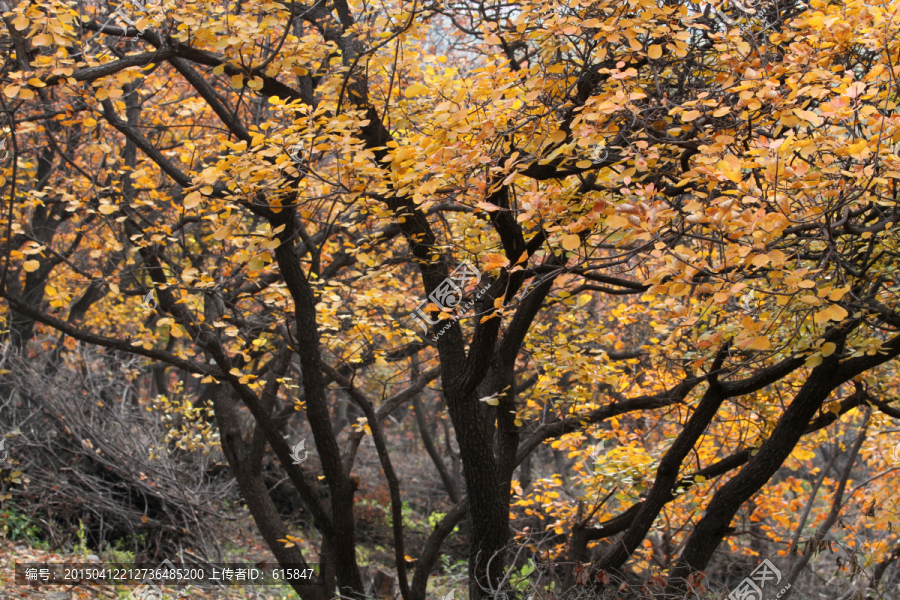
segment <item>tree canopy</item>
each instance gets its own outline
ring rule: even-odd
[[[136,26],[118,23],[106,2],[33,0],[4,5],[3,115],[8,154],[0,180],[2,248],[0,292],[10,342],[30,353],[85,343],[134,355],[184,374],[213,408],[222,448],[258,527],[281,563],[306,562],[257,477],[263,460],[278,460],[314,517],[324,588],[297,587],[303,598],[327,598],[334,586],[350,597],[362,595],[355,539],[355,457],[361,441],[371,435],[390,494],[395,562],[402,599],[422,600],[445,539],[462,520],[469,519],[469,592],[474,599],[502,587],[516,547],[567,566],[566,581],[602,586],[623,574],[682,593],[697,588],[716,551],[748,552],[740,527],[764,538],[799,571],[820,548],[839,512],[858,534],[842,543],[863,555],[874,588],[897,552],[898,534],[889,529],[896,476],[883,432],[894,418],[900,329],[897,270],[900,162],[900,2],[762,0],[754,4],[640,0],[462,1],[173,2],[123,6]],[[390,436],[419,429],[448,495],[448,509],[418,556],[407,556],[403,515],[404,467]],[[416,411],[391,416],[431,389],[441,394],[439,415],[461,459],[464,481],[455,481]],[[307,421],[322,472],[294,462],[282,430],[291,418]],[[532,458],[549,447],[564,468],[533,477]],[[847,451],[843,477],[822,459]]]

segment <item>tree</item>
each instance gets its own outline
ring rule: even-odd
[[[303,598],[326,597],[335,584],[351,598],[363,593],[355,556],[353,459],[361,437],[371,432],[390,491],[397,573],[403,598],[421,599],[444,538],[463,517],[471,519],[470,596],[479,598],[502,582],[514,491],[527,503],[514,471],[545,441],[588,457],[586,442],[605,431],[634,416],[660,423],[659,438],[646,439],[662,457],[640,460],[642,482],[618,496],[607,478],[582,478],[586,497],[555,506],[552,485],[537,495],[568,529],[570,559],[583,560],[589,543],[623,533],[596,562],[593,573],[617,571],[640,550],[667,504],[701,502],[697,486],[713,494],[701,519],[687,530],[668,583],[674,590],[694,585],[739,513],[791,457],[801,439],[867,402],[889,411],[876,378],[900,351],[894,270],[897,168],[896,2],[762,2],[754,8],[673,2],[468,3],[248,2],[232,7],[146,6],[136,28],[113,25],[95,3],[24,2],[4,14],[10,49],[3,76],[12,160],[6,165],[2,288],[12,340],[24,347],[38,322],[76,340],[136,354],[194,375],[213,404],[224,451],[255,521],[280,562],[302,562],[258,475],[268,447],[310,508],[321,536],[322,588],[296,588]],[[388,414],[439,380],[464,469],[466,495],[435,528],[409,581],[405,560],[401,484],[382,426]],[[322,502],[315,478],[294,462],[282,432],[297,403],[312,429],[329,500]],[[340,440],[331,408],[342,393],[358,406],[365,422]],[[150,291],[159,307],[145,320],[135,308]],[[249,437],[240,430],[239,406],[253,414]],[[284,385],[289,368],[301,382],[296,398]],[[614,502],[577,510],[595,492]],[[591,528],[601,506],[617,515]],[[821,413],[832,394],[842,400]],[[741,467],[725,482],[710,481]]]

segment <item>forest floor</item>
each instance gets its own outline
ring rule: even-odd
[[[233,600],[242,599],[265,600],[296,600],[297,595],[289,585],[203,586],[162,586],[163,598],[135,593],[138,585],[97,585],[92,582],[83,582],[76,585],[36,585],[16,582],[14,566],[29,563],[107,564],[160,563],[166,558],[175,563],[192,562],[186,550],[184,561],[175,556],[153,559],[140,558],[135,561],[133,552],[122,550],[98,551],[86,545],[85,540],[71,534],[60,548],[45,542],[39,530],[12,508],[7,507],[0,511],[0,600]],[[264,563],[274,566],[277,562],[248,514],[237,510],[218,530],[215,562],[240,563],[249,566]],[[388,526],[381,509],[366,505],[360,529],[360,542],[357,551],[364,578],[368,581],[379,574],[394,578]],[[464,595],[467,565],[464,558],[447,556],[430,579],[428,598],[442,598],[454,592],[459,596]],[[305,547],[303,553],[312,564],[316,562],[315,552]]]
[[[67,585],[42,585],[17,584],[14,577],[16,563],[73,563],[82,564],[90,562],[77,552],[57,552],[34,547],[23,541],[0,539],[0,600],[126,600],[137,586],[97,585],[84,583],[73,586]],[[163,598],[154,600],[173,600],[179,596],[199,600],[226,600],[251,598],[257,600],[286,600],[297,598],[292,589],[284,585],[249,585],[224,588],[192,587],[180,594],[182,586],[176,587],[162,586]],[[249,544],[244,557],[229,555],[228,562],[255,563],[265,559],[274,565],[274,560],[261,544]]]

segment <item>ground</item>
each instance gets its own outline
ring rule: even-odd
[[[84,563],[88,561],[75,552],[60,553],[32,547],[24,543],[0,538],[0,600],[89,600],[100,599],[125,600],[132,592],[135,586],[125,586],[81,584],[74,586],[32,586],[16,584],[14,574],[16,563]],[[288,586],[271,586],[249,585],[218,590],[209,588],[193,588],[181,597],[199,600],[225,600],[251,598],[258,600],[289,600],[297,597]],[[260,544],[250,543],[244,557],[229,556],[228,561],[254,563],[264,559],[275,565],[274,559]],[[174,600],[178,595],[178,588],[163,586],[163,600]]]

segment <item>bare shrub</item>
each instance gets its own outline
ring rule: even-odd
[[[222,513],[223,502],[237,497],[231,477],[211,477],[211,469],[224,461],[215,436],[200,407],[193,406],[187,398],[147,398],[135,384],[142,372],[140,360],[78,344],[74,351],[55,356],[49,352],[23,357],[8,344],[1,347],[0,368],[9,371],[0,378],[0,433],[19,431],[8,446],[16,470],[22,471],[21,481],[5,490],[18,509],[30,515],[44,529],[45,539],[55,547],[72,540],[61,532],[75,530],[83,521],[90,545],[98,549],[113,544],[142,553],[149,559],[188,547],[205,558],[214,550],[220,555],[216,539],[226,518]]]

